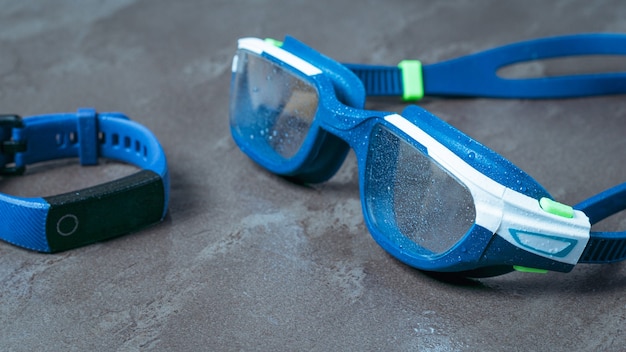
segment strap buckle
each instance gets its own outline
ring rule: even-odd
[[[12,139],[11,132],[13,128],[23,128],[24,125],[20,116],[18,115],[0,115],[0,161],[3,161],[0,165],[0,175],[21,175],[25,170],[25,166],[15,166],[14,155],[17,153],[26,151],[26,141],[17,141]],[[6,132],[5,128],[10,129]]]

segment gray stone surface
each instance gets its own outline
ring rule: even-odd
[[[19,1],[7,0],[0,3],[0,110],[25,115],[70,111],[85,105],[104,111],[121,111],[150,128],[160,138],[168,157],[171,176],[170,212],[163,223],[111,241],[53,255],[37,254],[0,242],[0,351],[296,351],[390,350],[414,351],[626,351],[626,265],[578,266],[571,273],[538,275],[517,273],[481,280],[448,283],[401,264],[374,243],[362,220],[355,160],[352,153],[337,175],[327,183],[308,187],[294,185],[257,167],[235,147],[228,130],[228,96],[231,59],[239,36],[280,37],[291,34],[338,61],[389,64],[411,57],[430,63],[519,40],[575,32],[626,32],[626,3],[619,1],[284,1],[181,1],[159,0]],[[499,152],[535,177],[560,201],[572,204],[626,179],[624,159],[626,100],[621,96],[563,100],[426,99],[419,104]],[[113,162],[87,169],[66,161],[30,167],[27,176],[0,181],[0,192],[21,195],[51,195],[111,179],[133,170]],[[516,73],[575,71],[584,66],[580,61],[570,67],[540,63],[516,69]],[[405,106],[397,99],[369,101],[368,107],[399,112]],[[603,225],[609,229],[625,229],[626,222],[618,217]]]

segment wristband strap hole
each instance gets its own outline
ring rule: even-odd
[[[69,143],[72,144],[77,144],[79,142],[77,133],[75,132],[70,132],[68,136]]]

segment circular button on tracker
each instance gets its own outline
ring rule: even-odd
[[[18,246],[42,252],[57,252],[126,234],[162,220],[166,214],[169,196],[169,179],[165,154],[157,139],[148,129],[119,113],[98,113],[93,109],[79,109],[77,113],[66,113],[32,116],[23,119],[16,115],[0,115],[0,175],[21,174],[27,165],[43,161],[64,158],[78,157],[82,165],[96,165],[99,157],[107,158],[135,165],[143,169],[131,175],[95,186],[54,196],[30,198],[13,196],[0,193],[0,239]]]

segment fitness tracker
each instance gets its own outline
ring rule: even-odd
[[[41,252],[56,252],[70,249],[129,233],[162,220],[167,212],[169,193],[169,178],[165,154],[156,137],[146,128],[120,113],[97,113],[94,109],[86,108],[73,113],[48,114],[22,118],[16,115],[0,115],[0,176],[23,174],[26,165],[54,159],[78,157],[82,165],[95,165],[100,157],[135,165],[142,169],[134,174],[103,184],[54,196],[29,198],[13,196],[0,193],[0,239],[21,247]]]

